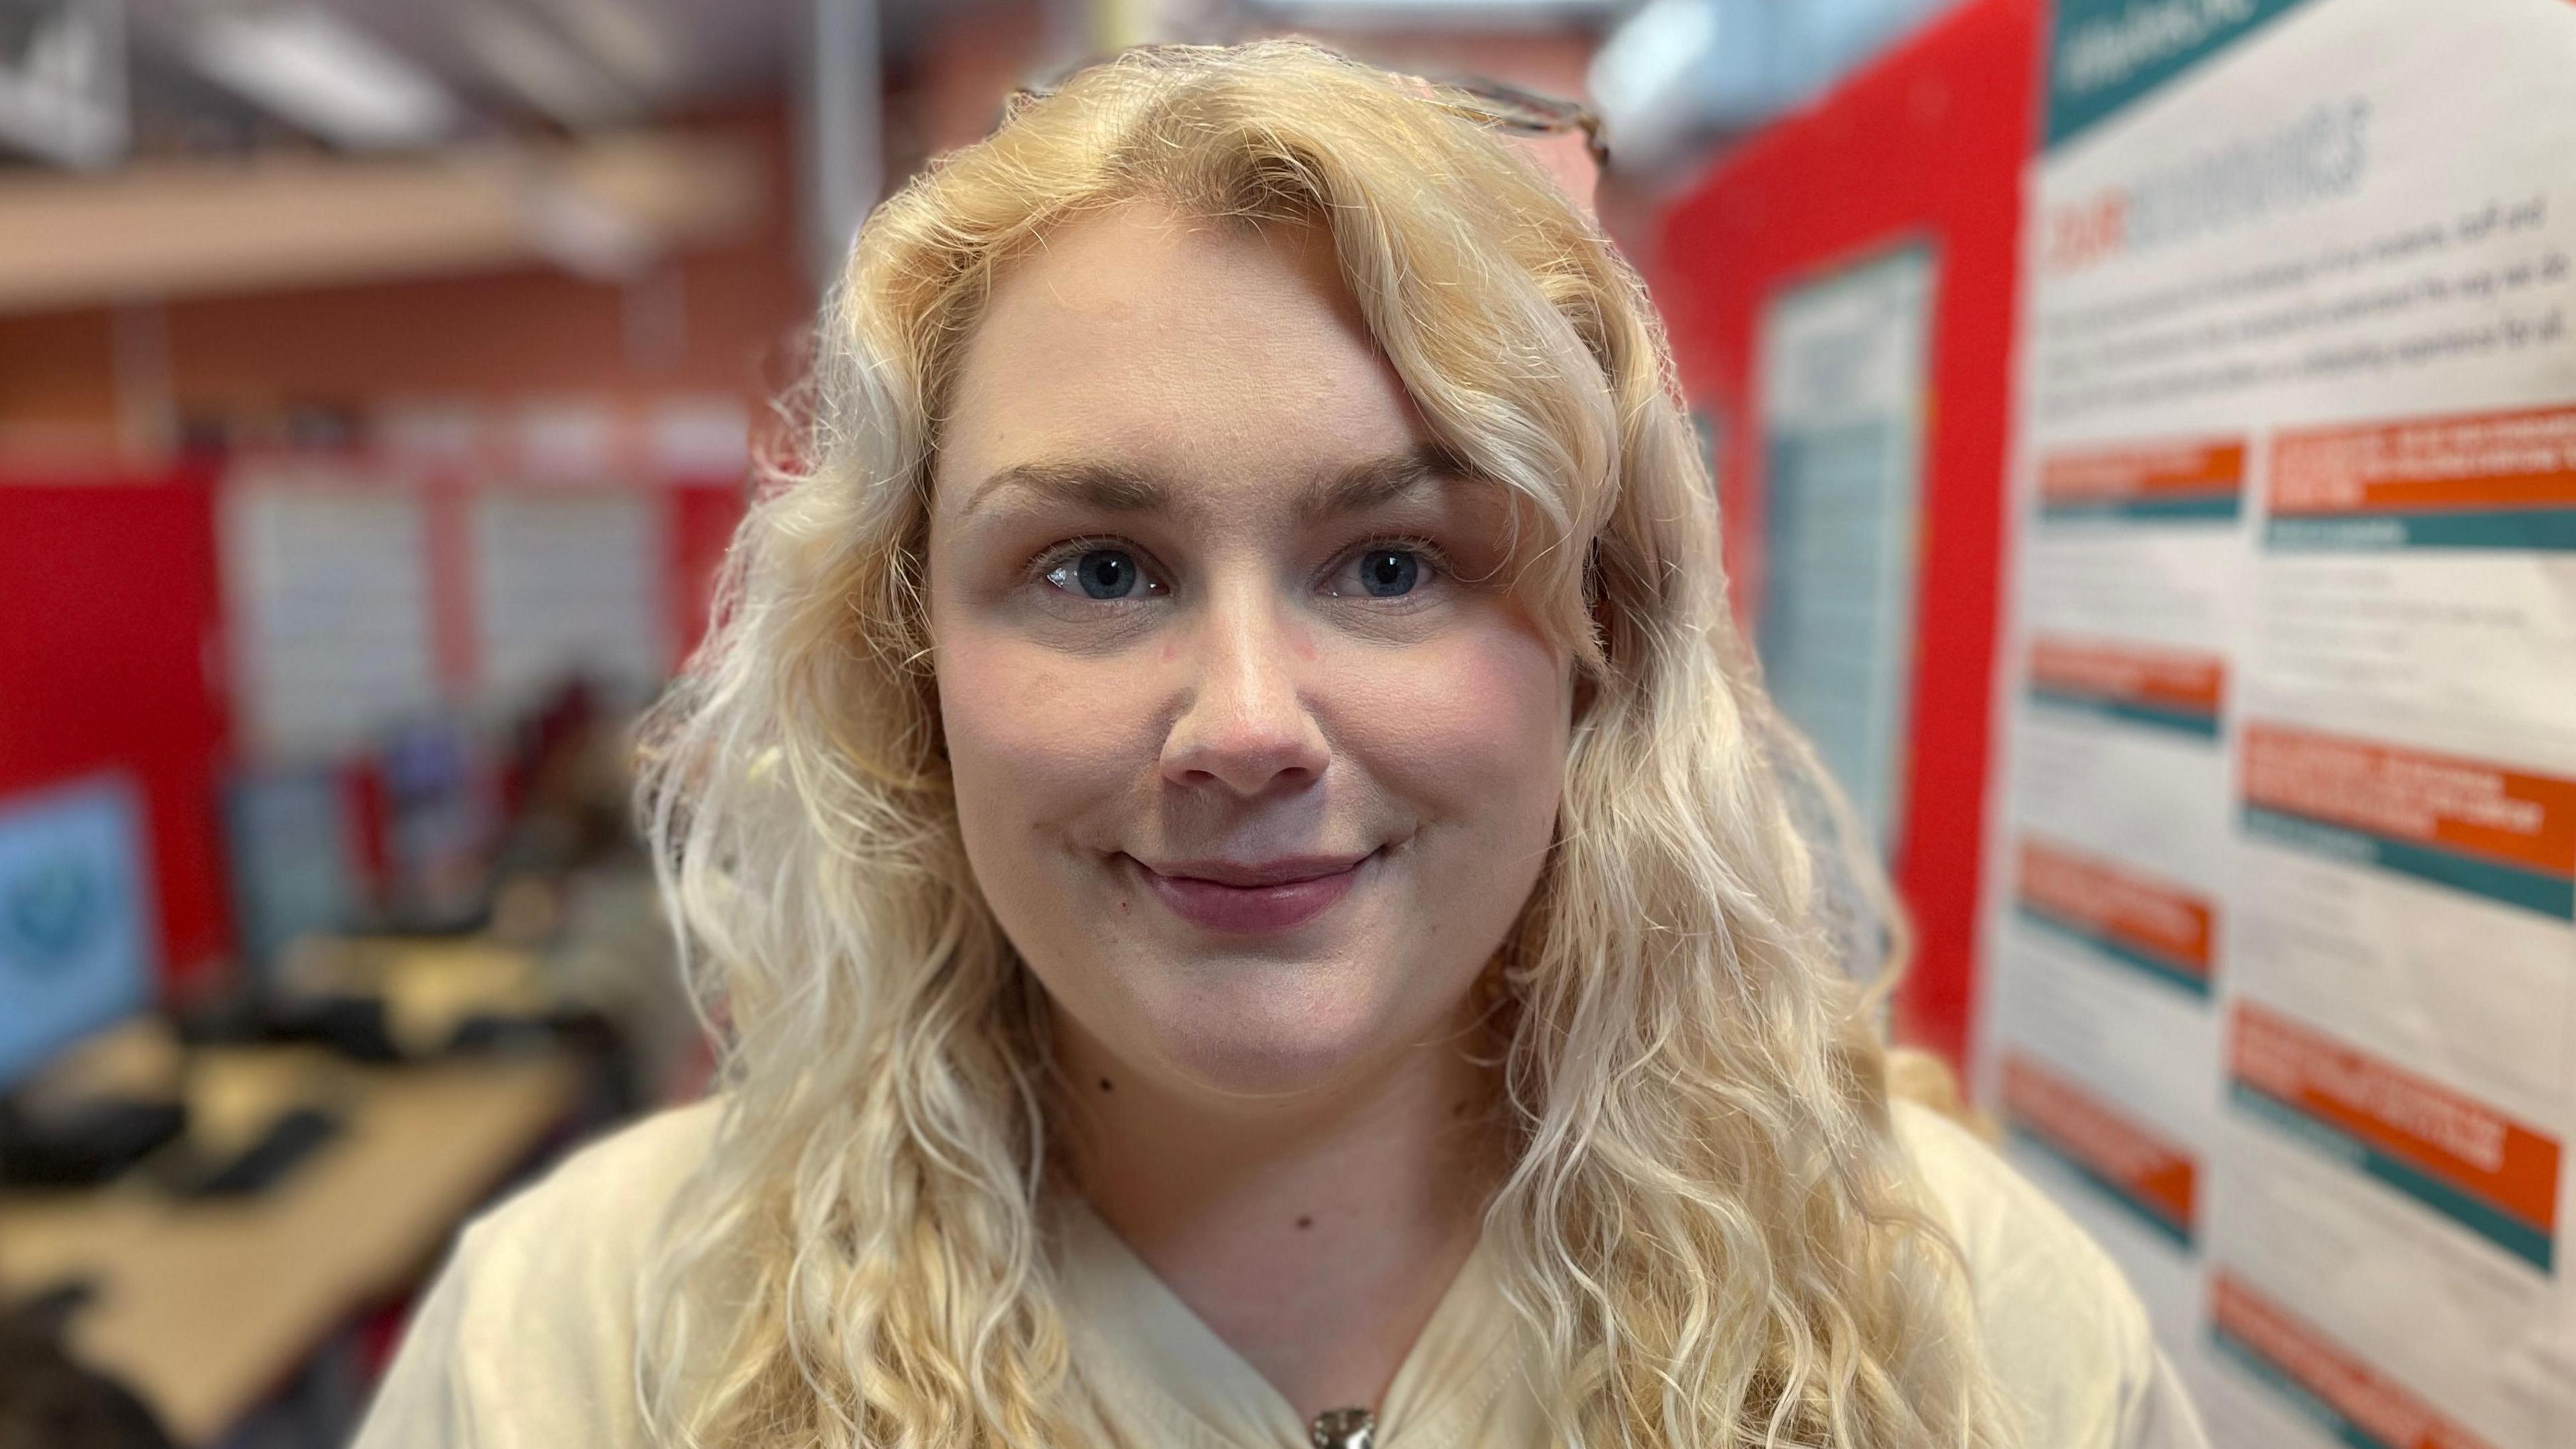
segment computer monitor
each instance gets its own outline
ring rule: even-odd
[[[111,772],[0,797],[0,1093],[13,1089],[71,1043],[145,1009],[152,999],[157,963],[157,929],[147,861],[141,792],[127,773]]]

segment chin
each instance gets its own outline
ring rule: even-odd
[[[1411,1035],[1390,1016],[1391,1004],[1377,992],[1345,980],[1322,986],[1340,973],[1282,970],[1275,965],[1249,968],[1257,976],[1214,989],[1182,990],[1145,1014],[1152,1045],[1186,1086],[1215,1096],[1292,1097],[1324,1089],[1396,1051]]]

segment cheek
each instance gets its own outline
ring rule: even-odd
[[[1082,834],[1084,821],[1134,788],[1140,749],[1150,752],[1150,721],[1142,692],[1122,689],[1098,661],[1077,661],[972,624],[936,631],[935,671],[952,777],[969,849],[1019,851]]]
[[[1390,653],[1373,668],[1354,669],[1341,713],[1346,744],[1383,786],[1412,803],[1428,825],[1470,824],[1496,847],[1543,849],[1555,816],[1570,728],[1571,674],[1554,649],[1517,620],[1499,618],[1431,645]]]

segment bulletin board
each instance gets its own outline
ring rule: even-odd
[[[2576,1265],[2570,1265],[2568,1135],[2576,1129],[2576,301],[2576,7],[2563,0],[2265,0],[2174,6],[2062,0],[2045,43],[2046,131],[2022,171],[2029,190],[1991,805],[1985,838],[1979,1085],[2010,1125],[2015,1156],[2109,1248],[2141,1290],[2223,1449],[2441,1445],[2539,1449],[2576,1444]]]
[[[139,788],[149,844],[147,893],[159,918],[156,951],[173,985],[184,987],[220,961],[229,941],[216,786],[230,743],[212,477],[198,470],[22,474],[0,481],[0,697],[0,797],[14,798],[103,772],[121,772]]]

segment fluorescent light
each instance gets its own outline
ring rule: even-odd
[[[1673,159],[1684,147],[1709,83],[1707,63],[1721,41],[1722,26],[1714,0],[1652,0],[1615,30],[1591,59],[1586,86],[1599,104],[1605,129],[1622,163],[1646,171]]]
[[[681,67],[669,31],[638,9],[634,0],[545,0],[546,8],[568,35],[581,43],[593,58],[623,82],[648,91],[659,90],[677,80]]]
[[[633,109],[625,94],[574,48],[516,10],[491,2],[461,7],[455,14],[459,33],[483,67],[543,113],[568,127],[579,129],[629,120]]]
[[[126,149],[129,129],[126,101],[126,57],[122,0],[52,0],[51,5],[17,6],[16,30],[7,38],[11,53],[0,57],[0,141],[66,165],[95,169],[114,163]]]
[[[308,4],[210,15],[194,29],[191,57],[203,73],[266,108],[341,145],[358,148],[418,146],[440,139],[457,125],[461,112],[457,101],[434,77],[383,47],[328,12]]]

